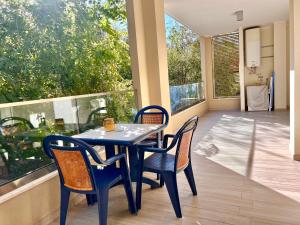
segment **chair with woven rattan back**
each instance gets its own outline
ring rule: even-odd
[[[135,117],[134,123],[145,124],[163,124],[167,126],[169,122],[169,115],[166,109],[160,106],[156,105],[151,105],[145,107],[138,111],[138,112]],[[162,139],[163,139],[163,130],[159,133],[150,135],[148,138],[140,143],[139,144],[144,146],[153,147],[160,147]],[[157,174],[157,180],[161,179],[160,178],[159,174]],[[162,181],[161,184],[162,186]]]
[[[0,130],[2,135],[5,136],[13,136],[21,132],[27,131],[33,129],[34,129],[34,127],[31,122],[26,119],[19,117],[7,117],[0,120]]]
[[[56,135],[50,135],[45,138],[43,144],[45,152],[56,164],[59,174],[61,186],[61,200],[60,221],[60,225],[65,225],[68,207],[70,192],[74,192],[87,195],[88,204],[91,197],[93,201],[98,200],[99,224],[102,225],[107,225],[108,197],[109,189],[120,182],[124,185],[129,205],[129,209],[131,213],[136,213],[136,208],[132,192],[131,181],[128,170],[125,154],[120,154],[106,160],[103,160],[91,146],[80,140],[69,137]],[[111,167],[111,165],[117,161],[120,161],[120,168]],[[89,156],[90,157],[99,165],[91,165]]]
[[[161,175],[161,179],[165,182],[171,201],[177,217],[180,218],[182,217],[177,184],[177,173],[184,171],[193,194],[193,195],[197,195],[196,185],[194,179],[191,161],[191,144],[194,132],[197,126],[198,121],[198,117],[196,116],[188,120],[175,135],[164,135],[163,148],[156,148],[144,146],[140,146],[139,151],[140,158],[139,161],[139,172],[137,186],[137,200],[137,208],[141,209],[142,183],[143,171],[157,173]],[[145,152],[150,152],[154,154],[145,159],[144,158]],[[175,155],[168,152],[173,149],[176,149]],[[170,138],[173,138],[172,142],[168,144]]]
[[[134,123],[145,124],[163,124],[167,126],[169,122],[169,115],[167,111],[167,110],[160,106],[156,105],[152,105],[144,107],[140,110],[139,111],[135,117]],[[140,144],[144,145],[156,147],[159,147],[160,141],[162,140],[163,136],[163,132],[162,130],[159,134],[155,134],[151,135],[145,140]]]

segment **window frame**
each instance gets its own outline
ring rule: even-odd
[[[206,95],[206,79],[203,79],[202,62],[201,44],[200,43],[199,51],[200,62],[199,81],[198,79],[196,83],[199,83],[202,88],[203,86],[201,96],[203,96],[204,97],[196,101],[173,112],[171,109],[171,114],[172,116],[182,112],[194,106],[206,101],[207,96]],[[197,36],[197,40],[200,42],[201,42],[201,38],[198,34],[194,33],[192,29],[188,26],[184,24],[177,20],[178,19],[166,13],[165,14],[164,13],[165,17],[169,17],[176,21],[176,23],[179,23],[179,25],[187,28],[195,35]],[[195,84],[193,83],[188,82],[184,84],[181,85]],[[169,67],[169,60],[167,56],[167,61]],[[172,85],[171,86],[169,81],[168,87],[169,85],[169,90]],[[170,107],[171,105],[171,93],[170,95]],[[169,49],[167,45],[167,47],[167,52]],[[169,77],[169,71],[168,73],[168,79]],[[167,33],[167,28],[165,32]],[[172,86],[176,86],[178,85],[174,85]],[[167,36],[166,39],[168,38]]]
[[[216,84],[215,73],[215,63],[214,44],[214,40],[212,40],[216,37],[225,36],[227,36],[231,34],[238,34],[239,37],[239,33],[238,31],[234,31],[234,32],[223,34],[216,35],[211,38],[211,51],[212,69],[212,83],[213,89],[213,99],[240,99],[240,94],[235,96],[217,96],[216,93],[216,87],[215,82]],[[240,73],[240,70],[236,71],[239,73]],[[240,62],[240,58],[239,56],[239,60]]]

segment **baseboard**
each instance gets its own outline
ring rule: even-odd
[[[294,156],[293,154],[293,159],[297,161],[300,161],[300,154],[295,154]]]
[[[280,112],[289,111],[289,108],[278,108],[280,109],[275,109],[275,112]]]

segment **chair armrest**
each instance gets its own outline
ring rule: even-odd
[[[126,159],[126,155],[123,153],[116,155],[104,161],[103,164],[107,166],[112,164],[116,162],[117,161],[118,161],[122,159]]]
[[[145,147],[142,147],[141,150],[145,152],[160,153],[164,153],[168,152],[168,149],[162,148]]]
[[[164,134],[163,143],[163,148],[167,148],[168,144],[168,140],[171,138],[174,138],[176,136],[172,134],[166,134],[165,136]]]
[[[164,138],[174,138],[176,136],[173,134],[168,134],[164,135]]]

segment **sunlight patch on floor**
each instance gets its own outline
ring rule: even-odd
[[[236,117],[228,115],[223,115],[219,120],[210,130],[200,141],[195,147],[194,150],[197,154],[204,156],[217,163],[242,175],[247,175],[248,168],[248,164],[249,156],[253,147],[252,145],[255,132],[255,120],[241,117]]]

